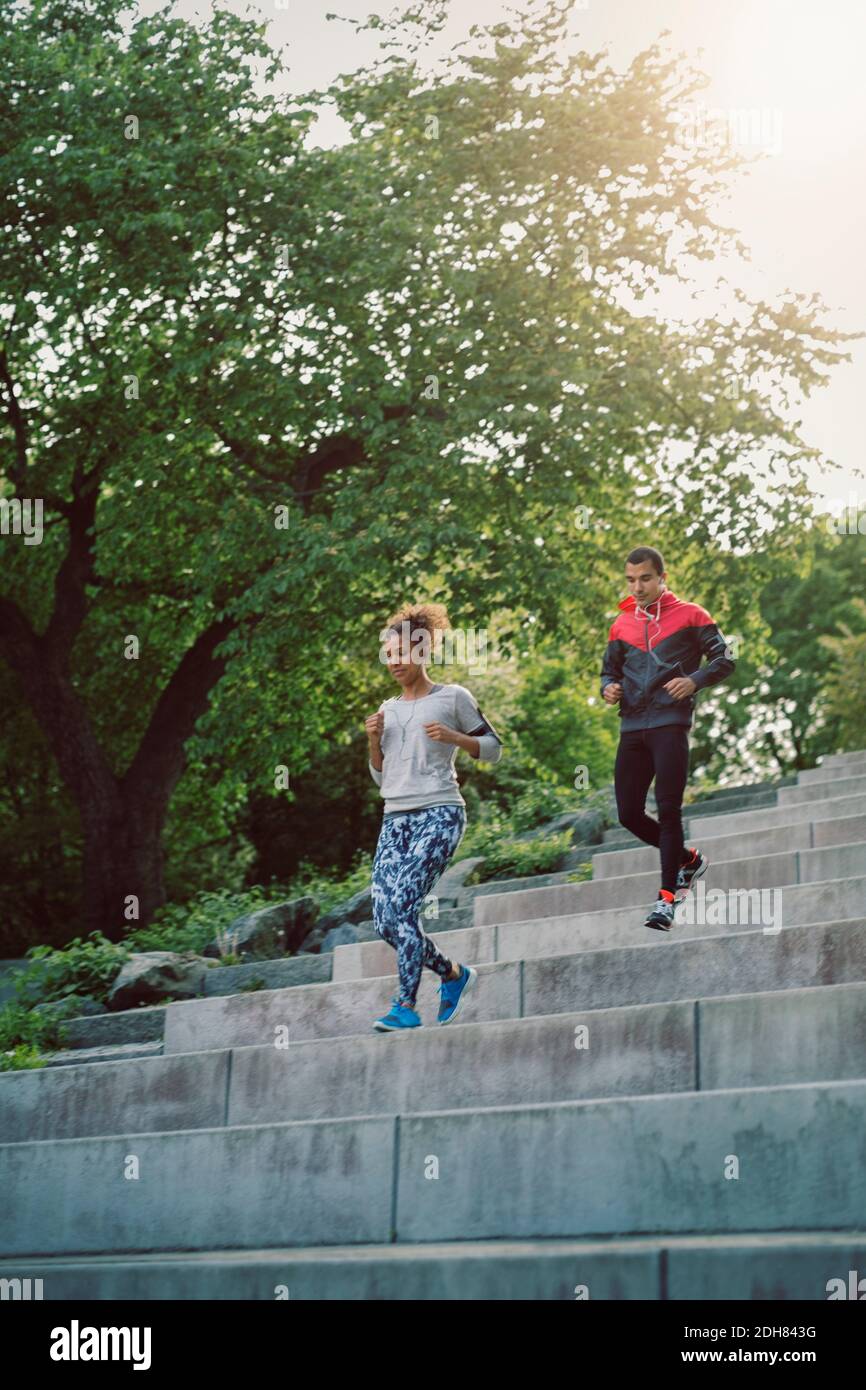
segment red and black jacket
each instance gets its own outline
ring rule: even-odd
[[[708,612],[699,605],[682,601],[667,589],[646,610],[638,607],[633,595],[619,602],[619,614],[610,628],[601,671],[601,692],[610,682],[621,682],[622,692],[618,706],[622,732],[671,724],[692,725],[695,695],[677,701],[663,686],[674,678],[688,676],[700,690],[722,681],[736,669],[727,644]],[[702,656],[708,657],[708,665],[701,667]]]

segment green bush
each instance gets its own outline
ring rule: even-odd
[[[291,881],[291,897],[312,896],[317,901],[321,913],[325,913],[370,885],[372,870],[372,855],[363,851],[357,851],[350,872],[338,875],[328,873],[304,860]]]
[[[66,1045],[68,1032],[63,1019],[76,1015],[77,1003],[74,996],[66,996],[63,1009],[55,1010],[50,1017],[37,1013],[21,1002],[8,1001],[0,1007],[0,1071],[19,1070],[44,1066],[43,1052],[59,1049]]]
[[[125,942],[136,952],[153,951],[191,952],[198,954],[236,919],[286,899],[286,892],[276,884],[265,888],[257,885],[241,892],[226,889],[215,891],[203,890],[188,902],[167,904],[157,910],[149,924],[128,932]]]
[[[14,986],[19,1002],[26,1007],[37,1003],[58,1000],[75,995],[87,995],[101,1003],[106,1003],[113,981],[130,953],[125,945],[112,943],[99,932],[94,931],[85,939],[77,937],[61,948],[42,946],[31,947],[26,954],[31,964],[17,975]]]
[[[12,1050],[0,1052],[0,1072],[32,1069],[46,1065],[38,1047],[28,1044],[18,1044]]]
[[[87,939],[75,938],[62,948],[35,945],[26,952],[29,965],[14,978],[15,1001],[7,1001],[0,1009],[0,1071],[42,1066],[41,1052],[63,1048],[67,1034],[63,1021],[80,1013],[80,997],[87,996],[102,1004],[106,1002],[112,983],[130,953],[125,946],[109,942],[100,932],[92,932]],[[59,1003],[49,1016],[33,1011],[36,1003]]]
[[[493,878],[529,876],[552,871],[571,847],[572,833],[570,829],[530,840],[520,841],[510,838],[514,828],[508,823],[496,817],[467,828],[455,862],[468,857],[483,856],[484,863],[478,872],[476,881],[482,882]]]
[[[360,851],[349,874],[330,875],[305,861],[289,883],[272,882],[266,886],[255,885],[241,892],[228,890],[202,891],[188,902],[167,904],[155,912],[150,924],[127,933],[124,943],[136,951],[161,950],[199,954],[237,919],[266,907],[305,896],[313,896],[321,912],[325,912],[369,885],[371,873],[371,856]],[[231,952],[221,956],[221,965],[237,964],[241,958]]]
[[[584,808],[580,794],[573,789],[548,782],[535,782],[521,793],[512,804],[509,815],[512,830],[517,833],[531,830],[565,813],[572,813]]]

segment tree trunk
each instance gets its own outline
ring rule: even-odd
[[[84,837],[83,870],[83,913],[86,932],[100,931],[111,941],[120,942],[129,930],[148,923],[165,900],[163,873],[164,859],[162,836],[165,814],[163,797],[154,796],[150,805],[127,806],[121,792],[117,791],[96,805],[81,808]]]
[[[86,931],[101,931],[109,940],[120,941],[133,926],[146,925],[164,900],[162,833],[170,800],[185,766],[185,745],[225,669],[226,659],[213,653],[236,625],[231,619],[216,620],[200,634],[184,654],[155,705],[133,761],[122,778],[114,773],[95,735],[85,707],[73,686],[64,657],[55,659],[51,643],[33,633],[17,606],[0,598],[0,643],[57,761],[58,769],[79,811],[83,836],[83,915]]]

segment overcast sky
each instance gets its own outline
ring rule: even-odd
[[[576,7],[570,23],[577,48],[609,48],[611,64],[620,69],[668,29],[665,45],[688,54],[712,79],[697,100],[710,111],[753,113],[748,123],[734,117],[735,140],[747,155],[762,151],[766,157],[740,178],[729,199],[717,209],[718,220],[737,229],[752,252],[752,262],[737,278],[754,295],[769,299],[786,289],[820,294],[829,307],[828,322],[849,332],[866,329],[866,218],[863,173],[866,162],[866,82],[862,79],[866,40],[866,5],[856,0],[760,0],[590,0]],[[284,49],[289,89],[299,92],[327,85],[336,76],[372,62],[377,51],[374,33],[358,37],[350,25],[325,19],[328,11],[358,19],[372,13],[391,15],[396,7],[371,0],[223,0],[223,7],[267,19],[270,45]],[[837,507],[853,494],[866,512],[864,461],[862,422],[866,341],[849,344],[853,362],[836,369],[829,385],[805,403],[800,413],[804,438],[844,469],[832,480],[817,469],[811,474],[815,493]],[[497,0],[453,0],[451,26],[437,41],[441,52],[467,37],[471,25],[505,19],[516,8]],[[178,0],[173,13],[200,20],[212,12],[208,0]],[[330,144],[343,138],[338,121],[320,123],[316,141]],[[162,7],[156,0],[140,0],[140,12],[152,13]]]

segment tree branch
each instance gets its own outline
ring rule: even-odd
[[[69,547],[55,575],[54,587],[55,599],[54,608],[46,628],[43,639],[54,660],[64,667],[89,609],[84,586],[94,583],[94,530],[98,488],[91,486],[85,491],[79,492],[68,509]]]
[[[24,495],[26,487],[27,451],[27,430],[25,420],[17,399],[9,367],[5,345],[0,351],[0,380],[5,388],[6,404],[6,411],[12,425],[15,439],[15,464],[9,472],[17,493]]]
[[[214,655],[214,649],[239,625],[235,619],[223,618],[214,622],[200,634],[184,654],[156,703],[148,725],[134,757],[122,779],[122,787],[128,805],[141,804],[146,806],[150,815],[161,816],[185,765],[185,744],[193,733],[197,720],[206,711],[210,692],[224,673],[228,657]]]

